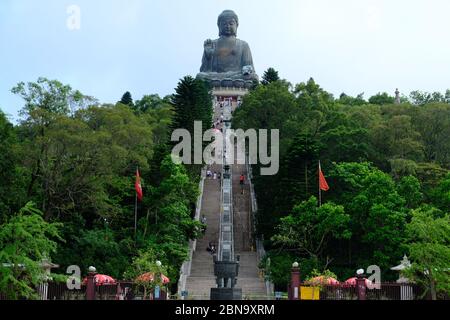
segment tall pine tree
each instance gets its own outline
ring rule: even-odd
[[[267,85],[273,82],[275,82],[280,80],[278,73],[274,68],[269,68],[268,70],[264,72],[263,79],[261,82],[263,85]]]
[[[120,101],[119,102],[125,105],[127,105],[131,107],[134,105],[131,93],[127,91],[122,97]]]
[[[176,93],[172,99],[172,104],[174,108],[174,120],[172,126],[173,129],[183,128],[188,130],[193,137],[194,129],[194,121],[202,121],[203,127],[203,132],[212,127],[212,98],[205,82],[201,80],[192,78],[191,76],[185,76],[179,83],[176,89]]]
[[[194,139],[194,121],[202,121],[202,134],[212,126],[213,109],[212,104],[212,98],[207,85],[203,80],[195,79],[190,76],[185,76],[179,83],[176,89],[176,93],[172,98],[171,102],[173,106],[174,114],[172,125],[172,129],[185,129],[189,131],[191,135],[192,157],[192,161],[194,161],[194,149],[193,145]],[[188,169],[190,173],[196,174],[198,168],[195,165]],[[207,144],[203,143],[203,149]]]

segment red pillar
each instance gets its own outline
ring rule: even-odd
[[[94,300],[96,299],[95,294],[95,282],[94,278],[97,273],[95,272],[89,272],[87,278],[86,297],[87,300]]]
[[[292,300],[299,300],[300,298],[300,294],[299,290],[300,284],[300,270],[298,266],[298,263],[294,263],[291,270],[291,280],[289,294],[289,299]]]
[[[356,283],[356,287],[358,298],[358,300],[366,300],[366,281],[364,277],[364,274],[358,274],[357,276]]]

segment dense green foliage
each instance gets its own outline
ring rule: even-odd
[[[0,112],[0,255],[1,269],[0,290],[14,298],[33,297],[33,287],[42,277],[40,262],[49,258],[61,266],[59,274],[69,265],[79,265],[84,273],[91,264],[101,273],[132,280],[143,272],[162,271],[176,284],[180,268],[188,253],[188,241],[198,237],[200,224],[193,219],[198,191],[199,167],[172,163],[170,155],[172,129],[185,128],[194,136],[194,121],[202,121],[204,131],[212,127],[211,97],[205,82],[187,76],[179,82],[174,95],[162,98],[151,93],[134,102],[129,93],[117,104],[103,104],[57,81],[40,78],[34,83],[19,83],[12,91],[24,100],[20,123],[14,126]],[[388,94],[378,94],[365,101],[363,94],[353,97],[343,94],[336,99],[311,79],[294,86],[278,77],[275,70],[268,70],[261,85],[255,86],[244,99],[242,107],[234,111],[233,128],[280,129],[280,170],[276,176],[254,176],[258,204],[257,231],[259,237],[264,237],[268,254],[261,265],[279,288],[285,288],[293,260],[299,262],[303,278],[333,272],[341,281],[353,276],[356,269],[376,265],[381,267],[383,280],[395,280],[399,275],[390,270],[407,253],[414,265],[407,275],[430,290],[435,298],[448,291],[450,188],[450,113],[449,94],[414,92],[396,106]],[[136,167],[140,169],[144,198],[138,205],[138,221],[136,235],[134,228],[135,191],[134,187]],[[322,206],[318,208],[318,159],[331,188],[322,194]],[[156,260],[162,261],[162,267],[156,266]],[[141,284],[149,288],[155,284]]]
[[[450,276],[449,272],[450,250],[450,215],[439,210],[429,207],[423,207],[412,212],[412,217],[411,221],[407,226],[408,246],[411,258],[415,262],[412,266],[404,271],[404,275],[421,284],[430,291],[432,298],[436,299],[439,294],[450,292]]]
[[[371,104],[377,105],[381,105],[392,104],[395,102],[395,98],[391,96],[390,96],[385,92],[383,93],[379,93],[369,98],[368,102]]]
[[[204,110],[193,114],[189,121],[199,120],[208,122],[205,130],[209,128],[211,121],[211,99],[206,110],[209,93],[203,83],[191,78],[192,85],[178,89],[175,98],[146,95],[134,104],[128,91],[117,104],[99,104],[93,97],[88,97],[57,81],[39,78],[37,82],[19,84],[11,91],[24,99],[20,123],[14,127],[0,112],[0,219],[1,229],[0,263],[26,263],[27,283],[17,290],[17,295],[30,297],[30,284],[36,284],[36,266],[44,252],[61,267],[56,272],[63,273],[68,265],[80,265],[83,275],[92,264],[101,273],[121,279],[132,271],[128,266],[143,265],[137,259],[152,255],[163,263],[163,270],[175,286],[179,276],[180,267],[186,258],[189,240],[197,237],[200,224],[193,219],[198,192],[198,175],[188,175],[189,168],[172,163],[170,156],[170,136],[173,125],[190,129],[193,124],[180,121],[187,109]],[[30,246],[28,251],[19,252],[19,256],[12,256],[9,249],[11,245],[19,246],[22,238],[13,234],[13,226],[30,223],[14,215],[29,201],[35,202],[38,209],[33,209],[36,230],[27,231],[41,247],[23,238],[23,246]],[[138,224],[136,236],[134,230],[135,191],[134,187],[136,167],[139,167],[144,194],[143,201],[138,203]],[[13,278],[20,279],[21,275],[2,269],[2,289],[15,286]],[[48,236],[60,236],[45,240],[46,233],[35,233],[38,228],[50,227],[58,224],[59,234],[50,228]],[[21,212],[31,211],[28,204]],[[42,212],[42,217],[37,218],[37,212]],[[183,101],[193,102],[186,105]]]
[[[274,68],[267,68],[269,69],[265,71],[262,78],[261,84],[266,85],[270,83],[275,82],[280,80],[278,73]]]
[[[195,79],[190,76],[185,76],[179,83],[171,100],[175,114],[173,120],[171,127],[174,130],[182,128],[189,132],[191,139],[190,145],[194,147],[195,135],[195,122],[201,123],[201,137],[196,137],[202,141],[203,134],[212,127],[213,110],[211,106],[212,97],[208,89],[207,83],[199,79]],[[200,171],[200,164],[195,162],[194,152],[195,148],[191,146],[191,155],[188,161],[192,164],[188,168],[189,175],[195,179],[198,175]],[[207,146],[208,142],[202,142],[203,149]],[[185,157],[184,150],[180,157]],[[173,141],[173,144],[177,144],[180,141]]]
[[[13,149],[16,143],[17,138],[12,125],[8,121],[0,109],[0,169],[1,167],[0,174],[0,224],[4,222],[7,218],[9,216],[18,209],[15,202],[10,195],[18,191],[17,185],[18,183],[17,179],[15,163],[17,159]]]
[[[47,260],[57,249],[57,243],[53,240],[60,239],[58,228],[62,225],[58,223],[49,223],[45,222],[42,216],[42,212],[35,208],[34,203],[29,203],[17,213],[10,217],[7,222],[2,225],[0,229],[0,265],[0,290],[8,299],[33,298],[36,296],[35,286],[47,278],[43,268],[41,267],[41,263]]]
[[[311,79],[294,87],[284,80],[276,81],[257,88],[244,97],[243,106],[234,113],[233,128],[255,128],[280,129],[280,170],[276,176],[254,176],[254,182],[258,202],[257,233],[264,238],[270,264],[269,276],[280,288],[284,288],[288,279],[285,274],[294,260],[299,262],[303,277],[309,276],[313,270],[331,270],[342,280],[352,277],[357,269],[375,265],[381,266],[383,281],[395,280],[399,274],[389,269],[398,264],[404,254],[410,255],[413,262],[421,263],[422,258],[411,242],[409,225],[414,219],[414,212],[424,205],[437,208],[448,214],[450,209],[449,182],[450,156],[448,138],[450,134],[450,105],[443,95],[413,92],[410,99],[402,97],[401,104],[394,104],[394,98],[385,93],[374,95],[367,102],[361,94],[354,98],[343,93],[337,100]],[[323,206],[319,209],[317,205],[318,187],[318,159],[321,163],[331,190],[322,193]],[[256,164],[254,172],[260,173]]]
[[[134,105],[131,93],[127,91],[122,97],[120,101],[119,101],[120,103],[131,107],[132,106]]]

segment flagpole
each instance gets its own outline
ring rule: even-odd
[[[135,241],[137,241],[137,190],[135,190],[135,231],[134,229],[135,237]],[[138,172],[138,166],[137,168],[136,175]]]
[[[318,171],[319,179],[319,184],[318,182],[319,190],[319,207],[321,207],[321,193],[320,180],[320,176],[321,168],[320,159],[319,161],[319,173]]]
[[[137,194],[136,192],[135,199],[135,233],[134,231],[135,235],[135,239],[136,239],[137,233]]]

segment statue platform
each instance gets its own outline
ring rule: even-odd
[[[239,98],[244,96],[248,94],[249,90],[245,88],[233,87],[222,87],[218,86],[220,87],[213,87],[212,91],[212,95],[216,97],[232,97]]]

